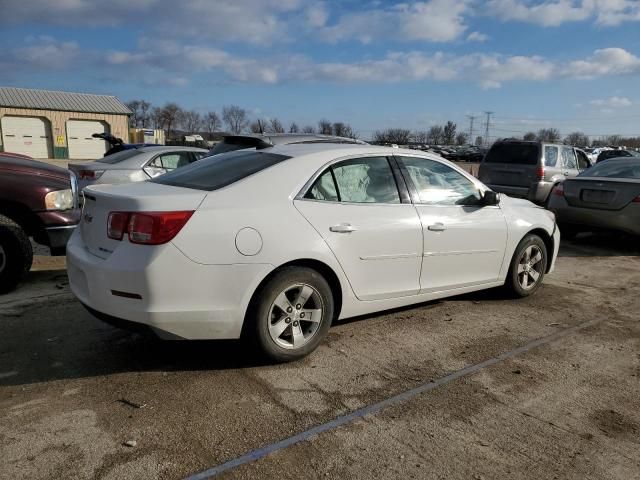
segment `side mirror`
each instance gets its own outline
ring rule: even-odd
[[[482,205],[485,206],[494,206],[499,204],[500,200],[499,194],[491,190],[486,190],[482,198]]]

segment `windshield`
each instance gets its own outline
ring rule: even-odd
[[[135,149],[130,149],[128,150],[124,150],[107,156],[97,160],[96,161],[101,163],[114,164],[118,163],[131,158],[135,156],[141,152]]]
[[[596,165],[586,170],[578,176],[585,177],[598,177],[617,178],[640,179],[640,159],[635,158],[633,159],[623,159],[614,161],[612,160],[596,164]]]
[[[526,143],[498,143],[493,145],[487,154],[484,160],[485,163],[504,163],[524,165],[537,165],[539,156],[539,148],[538,144]]]
[[[155,178],[153,183],[211,191],[224,187],[287,159],[292,157],[252,150],[241,150],[208,157],[191,164]]]

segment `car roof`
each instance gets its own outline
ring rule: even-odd
[[[192,151],[207,152],[208,150],[203,148],[184,146],[149,145],[148,145],[137,147],[134,149],[139,152],[152,152],[156,153],[159,152],[180,150],[181,151]]]
[[[366,144],[315,143],[294,143],[277,145],[262,150],[292,157],[297,157],[315,154],[317,153],[328,152],[335,156],[360,155],[379,155],[383,156],[396,155],[429,156],[429,152],[423,152],[415,150]],[[431,156],[438,156],[431,154]]]
[[[248,134],[226,135],[224,137],[225,139],[244,138],[254,138],[265,141],[274,145],[311,142],[330,142],[354,144],[366,144],[366,142],[352,138],[320,134],[294,133],[256,133],[254,134]]]

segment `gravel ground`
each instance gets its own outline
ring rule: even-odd
[[[167,343],[113,329],[89,316],[68,291],[63,260],[39,257],[27,283],[11,294],[0,297],[0,479],[97,478],[101,479],[184,478],[400,393],[435,382],[428,390],[222,473],[223,478],[466,478],[471,479],[518,478],[640,479],[640,274],[640,248],[635,240],[599,234],[563,243],[556,271],[535,296],[521,300],[506,299],[498,289],[338,323],[318,351],[299,363],[265,366],[238,342]],[[485,361],[476,371],[448,376]],[[532,340],[557,335],[531,346]],[[513,350],[529,344],[527,351]]]

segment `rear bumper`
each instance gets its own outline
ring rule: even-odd
[[[540,204],[545,203],[554,185],[554,183],[543,181],[534,183],[527,187],[512,186],[504,185],[488,184],[489,188],[497,192],[504,193],[507,195],[514,197],[527,199],[535,203]]]
[[[193,262],[184,255],[171,243],[154,247],[129,244],[125,239],[107,259],[99,258],[87,251],[78,230],[71,238],[67,247],[67,269],[72,292],[97,317],[119,326],[127,325],[126,321],[151,329],[164,338],[207,339],[228,339],[239,338],[241,332],[247,305],[258,284],[273,267],[266,264],[205,265]]]
[[[621,231],[635,235],[640,235],[640,204],[631,204],[621,210],[617,211],[575,207],[568,204],[564,198],[560,197],[554,196],[550,202],[549,209],[554,212],[558,223],[580,227],[586,227],[583,229],[588,230],[589,228]]]

